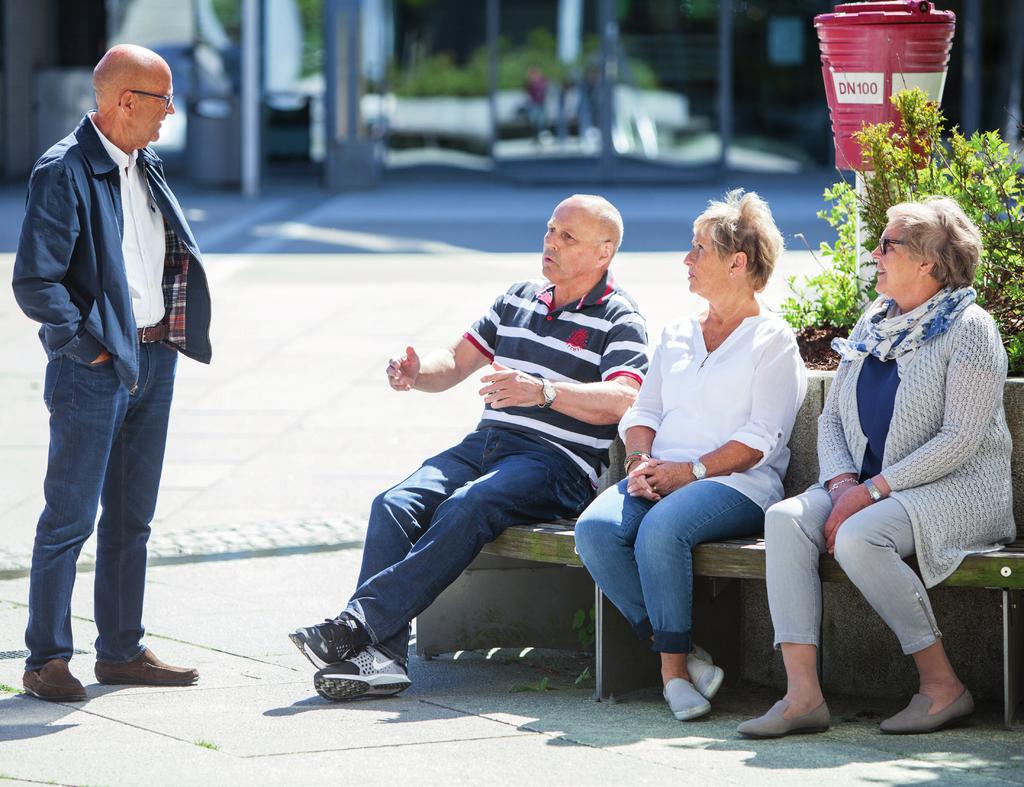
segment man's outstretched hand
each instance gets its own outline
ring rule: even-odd
[[[390,386],[396,391],[408,391],[414,388],[421,366],[419,357],[412,346],[408,346],[404,354],[390,359],[386,371]]]
[[[486,385],[478,392],[494,410],[517,406],[536,406],[544,403],[542,380],[524,372],[508,368],[494,361],[490,366],[495,370],[480,379]]]

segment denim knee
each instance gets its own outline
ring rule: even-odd
[[[610,529],[610,523],[595,517],[587,517],[585,512],[582,517],[577,520],[574,530],[575,538],[575,548],[582,561],[586,564],[590,558],[601,553],[603,545],[609,543]]]
[[[413,535],[410,529],[414,527],[415,517],[410,508],[411,499],[399,488],[392,488],[377,495],[371,503],[369,519],[369,523],[393,522],[402,527],[411,539]]]
[[[674,555],[681,549],[687,549],[692,550],[687,531],[680,532],[666,527],[659,527],[660,522],[644,522],[639,529],[636,539],[635,548],[636,560],[640,562],[663,559],[667,556]]]

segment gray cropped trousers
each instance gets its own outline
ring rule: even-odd
[[[895,634],[905,654],[912,654],[933,644],[941,637],[924,585],[918,576],[902,559],[916,551],[909,515],[898,501],[888,498],[871,505],[850,517],[841,525],[836,538],[834,556],[852,582]],[[768,509],[765,520],[767,590],[776,648],[783,643],[820,645],[822,594],[818,570],[819,556],[827,550],[823,527],[832,509],[830,495],[822,487],[815,487],[798,496],[781,501]]]

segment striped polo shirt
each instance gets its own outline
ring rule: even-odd
[[[544,280],[517,283],[496,300],[490,310],[464,336],[491,361],[555,382],[594,383],[625,375],[641,383],[648,367],[646,325],[633,300],[615,285],[608,272],[583,299],[553,310],[554,285]],[[540,436],[568,455],[595,485],[608,463],[608,450],[616,436],[617,424],[591,425],[546,407],[512,407],[495,410],[486,404],[478,429],[504,428]]]

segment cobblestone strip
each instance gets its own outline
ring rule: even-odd
[[[160,565],[314,552],[358,547],[362,545],[365,532],[365,520],[343,519],[336,521],[300,521],[288,523],[254,523],[213,530],[206,528],[153,536],[148,545],[149,565]],[[31,551],[0,549],[0,580],[28,576],[31,562]],[[78,562],[78,571],[92,571],[95,567],[95,553],[91,543],[83,552]]]

